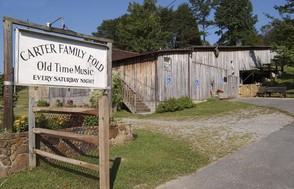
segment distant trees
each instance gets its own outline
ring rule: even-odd
[[[221,37],[218,42],[223,45],[231,45],[229,46],[235,45],[241,41],[243,45],[254,45],[256,42],[257,32],[254,26],[258,20],[257,15],[253,15],[253,9],[252,4],[250,0],[220,0],[219,4],[217,5],[214,18],[215,18],[215,22],[219,29],[218,33]]]
[[[168,48],[182,48],[193,45],[200,45],[200,35],[198,29],[197,23],[194,22],[193,16],[187,4],[181,5],[177,11],[170,9],[156,6],[157,0],[144,0],[143,4],[141,5],[135,2],[129,4],[128,11],[129,13],[113,20],[104,20],[102,24],[97,28],[97,32],[92,34],[99,37],[106,37],[114,40],[114,47],[137,52],[151,51]]]
[[[281,66],[283,71],[283,67],[286,65],[294,66],[294,30],[294,24],[293,15],[291,18],[291,14],[292,16],[294,12],[294,1],[292,0],[286,0],[286,4],[282,6],[275,6],[275,9],[280,12],[281,18],[282,19],[274,18],[269,15],[267,16],[273,20],[267,25],[262,28],[262,30],[264,34],[265,40],[271,45],[273,49],[277,54],[274,59],[276,64],[277,65]]]
[[[196,45],[207,44],[206,39],[209,30],[212,26],[220,28],[216,33],[220,36],[218,43],[222,45],[234,46],[238,44],[254,46],[255,45],[272,45],[274,50],[278,53],[275,59],[277,63],[282,65],[287,64],[293,64],[294,25],[292,17],[289,15],[293,14],[293,0],[286,0],[287,3],[283,6],[275,6],[276,10],[282,15],[281,19],[273,18],[271,22],[262,28],[263,34],[258,34],[255,25],[258,20],[257,15],[253,15],[253,7],[250,0],[189,0],[189,4],[182,4],[175,10],[171,7],[156,6],[157,0],[144,0],[142,4],[134,2],[129,4],[128,9],[128,13],[112,20],[104,20],[101,25],[97,27],[97,31],[92,34],[96,36],[110,38],[114,40],[114,47],[135,52],[156,51],[160,49],[179,48],[183,48]],[[199,31],[198,26],[202,29]],[[214,17],[210,16],[214,13]],[[202,41],[200,36],[203,36]]]

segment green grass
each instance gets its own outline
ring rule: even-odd
[[[111,148],[110,152],[110,156],[112,160],[111,177],[113,188],[124,189],[138,188],[143,189],[150,189],[169,180],[192,172],[203,166],[208,164],[208,158],[191,149],[187,143],[179,142],[164,135],[142,130],[136,130],[137,136],[135,140],[124,145]],[[62,163],[58,163],[50,165],[44,163],[31,171],[27,171],[12,175],[6,178],[0,180],[0,188],[38,189],[47,188],[56,188],[85,189],[98,188],[99,184],[97,174],[93,171],[89,171]],[[85,156],[81,158],[85,161],[92,162],[99,162],[96,153],[89,156]]]
[[[18,98],[16,106],[14,109],[14,113],[16,116],[27,115],[28,113],[28,92],[27,88],[25,88],[20,91],[19,90],[18,97]]]
[[[129,118],[155,119],[168,120],[188,120],[217,115],[234,111],[237,111],[244,108],[252,107],[253,105],[248,104],[244,103],[234,102],[223,100],[212,99],[208,99],[207,101],[197,104],[195,108],[186,109],[182,111],[171,112],[161,113],[156,113],[148,115],[134,115],[125,111],[121,112],[117,112],[114,116],[116,118],[128,117]]]

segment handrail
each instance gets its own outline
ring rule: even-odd
[[[129,105],[130,110],[134,113],[136,113],[136,108],[137,100],[136,102],[137,95],[135,91],[133,90],[132,89],[130,86],[125,83],[126,82],[122,80],[122,91],[125,104],[126,102],[128,107]]]

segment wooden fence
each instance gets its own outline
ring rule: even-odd
[[[36,167],[36,155],[38,155],[71,164],[100,172],[100,184],[100,188],[109,188],[109,119],[109,105],[107,96],[103,96],[99,101],[99,107],[104,107],[99,109],[89,108],[62,108],[40,107],[34,107],[35,103],[34,98],[29,98],[29,162],[30,168]],[[71,114],[94,115],[99,116],[99,136],[88,135],[84,135],[73,133],[61,131],[56,131],[47,129],[39,128],[35,128],[35,113],[48,113],[67,114]],[[44,135],[58,138],[71,140],[80,141],[93,144],[99,146],[99,165],[73,159],[47,152],[41,150],[36,148],[36,135]],[[101,179],[102,177],[105,179]]]

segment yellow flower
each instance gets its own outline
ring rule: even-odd
[[[23,119],[26,119],[26,116],[24,115],[20,117]]]
[[[15,123],[20,123],[20,120],[15,120]]]
[[[18,126],[21,124],[17,123],[14,125],[18,127]]]

